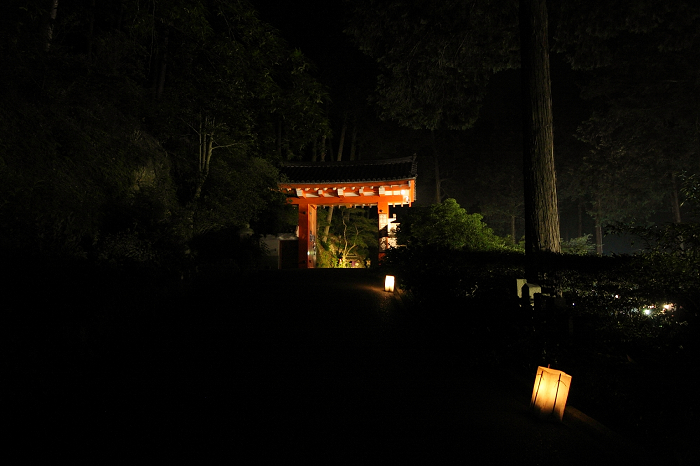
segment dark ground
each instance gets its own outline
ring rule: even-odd
[[[329,464],[405,463],[528,464],[643,464],[643,452],[591,436],[571,425],[540,422],[526,412],[531,388],[495,368],[479,364],[479,349],[448,337],[433,324],[403,308],[393,295],[383,291],[382,277],[368,270],[319,269],[315,270],[262,272],[234,279],[222,276],[180,296],[160,297],[145,307],[142,299],[132,304],[144,318],[123,307],[130,300],[114,296],[119,305],[96,311],[96,318],[81,317],[79,326],[66,321],[15,322],[7,339],[4,400],[14,453],[28,461],[37,455],[74,462],[163,462],[166,458],[206,463],[217,460],[268,464],[318,462]],[[29,296],[26,306],[50,305]],[[17,301],[12,307],[16,312],[24,302]]]

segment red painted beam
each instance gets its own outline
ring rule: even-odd
[[[297,205],[363,205],[376,205],[380,203],[393,204],[404,204],[411,205],[411,200],[406,200],[404,196],[400,195],[394,195],[384,196],[373,195],[369,196],[354,196],[334,197],[305,197],[303,198],[289,197],[288,202]]]

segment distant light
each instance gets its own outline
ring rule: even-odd
[[[643,313],[648,316],[649,314],[650,316],[652,312],[651,309],[644,309]]]

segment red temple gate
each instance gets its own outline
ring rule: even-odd
[[[415,184],[417,173],[416,156],[403,158],[382,160],[339,162],[290,162],[283,164],[281,171],[289,181],[280,184],[280,188],[288,197],[289,202],[298,206],[299,224],[298,232],[299,242],[299,253],[298,260],[299,268],[315,268],[316,232],[316,218],[318,205],[329,205],[355,207],[365,207],[378,206],[379,253],[380,260],[388,246],[388,236],[389,212],[390,206],[412,205],[416,198]]]

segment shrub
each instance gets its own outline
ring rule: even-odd
[[[506,241],[494,234],[492,230],[482,221],[483,217],[479,214],[469,214],[453,199],[448,199],[440,204],[436,204],[426,207],[417,207],[410,210],[402,220],[397,232],[397,239],[400,244],[416,247],[433,246],[455,250],[494,250],[506,248]]]

